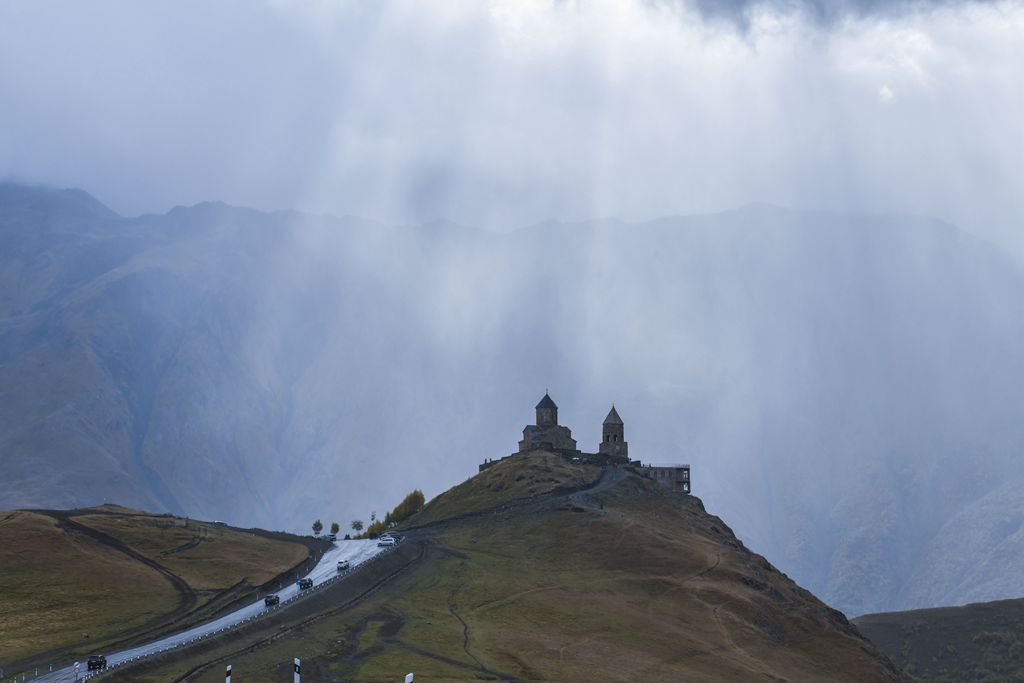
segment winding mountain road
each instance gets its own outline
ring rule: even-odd
[[[268,614],[284,607],[287,602],[308,591],[300,591],[295,582],[275,593],[280,597],[281,603],[278,607],[266,608],[263,598],[252,604],[210,621],[149,643],[106,655],[108,667],[112,667],[189,644]],[[386,550],[378,547],[376,540],[339,541],[336,547],[326,552],[314,568],[304,578],[312,579],[314,588],[353,571],[360,565]],[[80,665],[80,671],[76,673],[74,664],[32,679],[44,683],[71,683],[86,680],[90,675],[83,660]],[[349,560],[351,567],[348,571],[339,574],[336,563],[341,560]]]
[[[281,605],[267,609],[262,599],[250,605],[208,622],[149,643],[106,655],[108,667],[114,667],[193,643],[259,618],[284,607],[289,601],[301,596],[296,582],[275,593],[280,597]],[[335,548],[326,552],[319,562],[305,578],[313,579],[314,588],[339,577],[336,567],[338,560],[349,560],[351,568],[341,576],[356,570],[358,566],[384,552],[374,540],[340,541]],[[543,501],[559,497],[585,504],[597,504],[591,497],[616,485],[628,476],[629,472],[626,468],[606,468],[599,479],[588,486],[578,490],[557,492],[542,496]],[[32,680],[46,683],[70,683],[87,680],[90,675],[83,660],[77,673],[73,664]],[[527,499],[511,506],[539,503],[538,499]],[[493,513],[492,509],[471,514],[466,516]]]

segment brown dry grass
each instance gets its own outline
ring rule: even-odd
[[[590,465],[571,464],[561,457],[547,453],[535,453],[528,455],[519,455],[502,461],[433,499],[403,526],[419,526],[489,510],[512,502],[546,494],[556,490],[582,487],[596,482],[601,477],[601,468]]]
[[[57,518],[40,512],[16,511],[0,514],[0,666],[62,648],[99,649],[120,635],[148,623],[159,623],[181,608],[186,598],[158,570],[72,527],[63,527]],[[189,520],[187,527],[174,526],[172,518],[111,506],[69,513],[72,521],[111,536],[183,580],[195,596],[194,615],[223,596],[227,590],[239,584],[257,586],[294,567],[309,555],[305,545],[276,540],[223,526]]]
[[[93,639],[102,639],[105,635],[141,624],[178,606],[178,594],[167,580],[156,571],[83,535],[62,530],[52,517],[21,511],[6,514],[0,525],[0,650],[6,663],[36,652],[45,651],[65,643],[81,641],[86,633]]]
[[[648,481],[634,476],[595,497],[555,498],[420,531],[430,537],[430,551],[420,564],[353,609],[280,635],[262,649],[233,652],[227,643],[219,653],[230,654],[235,673],[249,682],[286,680],[286,663],[297,655],[315,680],[357,680],[362,683],[391,682],[414,670],[418,679],[437,681],[511,680],[572,682],[607,681],[898,681],[901,676],[841,617],[741,545],[721,520],[705,512],[699,500],[665,493]],[[468,499],[444,501],[448,510],[481,510],[481,490],[495,480],[489,477],[461,489]],[[196,657],[152,668],[131,680],[161,681],[204,660]],[[214,666],[197,680],[214,682],[223,674]]]
[[[281,542],[223,526],[189,520],[188,527],[168,527],[169,519],[161,516],[141,515],[84,515],[76,517],[76,521],[115,537],[139,553],[157,560],[165,567],[182,578],[196,590],[224,590],[244,579],[251,585],[260,585],[302,561],[308,554],[302,545]]]

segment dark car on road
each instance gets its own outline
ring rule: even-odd
[[[265,606],[269,607],[277,605],[280,603],[280,597],[277,595],[268,595],[265,599]]]
[[[87,670],[92,671],[105,669],[107,665],[106,657],[101,655],[90,655],[87,662]]]
[[[312,588],[313,583],[312,579],[306,578],[301,579],[297,582],[299,590],[307,590]]]

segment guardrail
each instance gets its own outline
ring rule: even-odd
[[[148,653],[114,663],[99,671],[84,672],[73,680],[84,682],[113,670],[158,656],[167,652],[189,646],[239,628],[282,609],[286,606],[331,586],[397,549],[404,539],[399,539],[393,546],[387,547],[370,558],[348,569],[327,578],[308,589],[302,590],[274,606],[266,608],[251,616],[223,627]]]

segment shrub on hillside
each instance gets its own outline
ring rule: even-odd
[[[416,489],[409,494],[390,512],[386,516],[384,521],[386,528],[398,524],[407,519],[420,510],[425,505],[425,497],[421,490]]]
[[[371,523],[368,527],[364,535],[369,538],[376,538],[387,531],[387,526],[383,520],[378,520]]]
[[[384,519],[377,519],[375,514],[371,514],[371,522],[364,533],[358,537],[363,538],[376,538],[398,524],[407,519],[420,510],[425,505],[425,497],[421,490],[416,489],[409,494],[391,511],[387,513]]]

